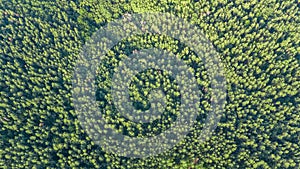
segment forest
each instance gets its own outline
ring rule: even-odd
[[[35,0],[1,0],[0,6],[0,168],[6,169],[15,168],[89,168],[110,169],[141,168],[216,169],[249,169],[300,169],[300,2],[296,0],[287,1],[265,0],[261,1],[193,0],[63,0],[55,1]],[[129,138],[148,139],[170,130],[180,116],[190,118],[194,106],[197,110],[195,122],[190,125],[191,129],[180,141],[165,151],[157,153],[158,146],[150,151],[157,154],[142,158],[127,157],[107,151],[101,144],[117,144],[116,152],[132,151],[135,156],[149,155],[147,151],[133,148],[137,145],[126,145],[116,140],[99,142],[97,138],[113,139],[109,132],[115,131]],[[135,16],[153,12],[155,17],[146,22],[139,22],[142,34],[137,34],[113,43],[115,37],[106,32],[112,39],[103,38],[99,43],[94,35],[116,20],[135,22]],[[169,23],[175,20],[163,18],[165,13],[196,26],[193,33],[189,34],[190,27],[177,28],[187,31],[180,31],[168,26],[155,27],[156,22]],[[178,67],[184,71],[186,67],[173,64],[169,57],[177,56],[187,66],[193,77],[183,76],[179,79],[162,68],[173,70]],[[109,43],[113,44],[101,58],[101,63],[92,62],[86,63],[83,56],[102,51],[98,45],[104,46]],[[137,63],[152,65],[159,63],[164,66],[146,69],[135,75],[129,74]],[[172,54],[158,59],[153,52],[149,56],[146,49],[155,48]],[[161,115],[153,119],[143,114],[149,110],[162,110]],[[185,133],[185,127],[177,127],[174,140],[167,140],[173,143]],[[222,87],[218,88],[219,83],[211,79],[215,72],[222,72],[224,77],[215,76],[223,80]],[[113,32],[118,37],[135,29],[124,25],[119,32]],[[221,100],[222,106],[216,108],[215,120],[210,120],[209,115],[213,107]],[[199,139],[203,130],[207,128],[206,124],[213,127],[205,139]],[[171,32],[181,37],[189,35],[191,40],[187,39],[180,40],[162,33]],[[117,79],[130,80],[127,92],[116,84],[124,84]],[[116,69],[126,58],[131,61],[133,65]],[[210,65],[217,61],[223,66],[222,71]],[[124,117],[125,110],[132,110],[136,115]],[[195,40],[200,36],[207,40],[195,45]],[[194,105],[182,99],[198,100]],[[87,94],[92,94],[96,101],[91,101]],[[214,56],[204,60],[200,53],[206,56]],[[189,86],[190,82],[195,82],[195,88]],[[96,73],[87,73],[83,70],[92,70]],[[115,69],[122,73],[114,76]],[[200,29],[203,35],[197,34]],[[144,123],[138,120],[148,121],[152,121]],[[141,58],[136,60],[132,57]]]

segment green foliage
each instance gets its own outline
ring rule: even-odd
[[[18,1],[2,0],[0,4],[0,135],[0,168],[203,168],[299,168],[300,158],[300,69],[299,2],[295,1],[228,1],[185,1],[175,0],[153,1],[128,0],[92,1],[34,1],[30,0]],[[200,119],[187,138],[173,149],[156,157],[134,160],[116,156],[105,152],[95,144],[81,127],[73,106],[71,95],[73,68],[83,45],[99,27],[123,15],[136,12],[141,13],[147,11],[170,12],[199,26],[218,51],[225,66],[228,91],[226,109],[212,137],[206,142],[200,144],[196,140],[203,123]],[[99,106],[105,110],[116,130],[132,136],[147,137],[166,130],[175,119],[170,118],[163,121],[161,126],[151,125],[146,126],[138,125],[118,116],[117,112],[110,103],[109,82],[104,79],[109,76],[110,66],[116,65],[120,56],[126,56],[136,50],[152,46],[174,52],[189,64],[196,63],[198,69],[194,68],[200,90],[204,93],[200,115],[204,116],[210,109],[210,87],[207,74],[200,61],[190,48],[171,38],[155,35],[144,35],[132,37],[117,45],[107,55],[107,64],[99,68],[98,85],[100,91],[97,95]],[[170,113],[177,104],[177,100],[180,96],[172,79],[165,72],[160,73],[154,70],[149,70],[140,74],[131,85],[131,97],[140,109],[148,107],[147,97],[151,90],[161,87],[170,91],[167,95]]]

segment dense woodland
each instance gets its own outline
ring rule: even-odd
[[[291,1],[259,0],[247,1],[217,1],[143,0],[106,0],[45,1],[29,0],[1,0],[0,5],[0,147],[0,168],[152,168],[276,168],[296,169],[300,167],[300,47],[300,4],[297,0]],[[111,71],[117,64],[120,59],[144,48],[154,47],[170,51],[181,57],[194,71],[201,94],[199,117],[195,127],[180,144],[168,151],[159,155],[143,159],[125,158],[104,151],[93,140],[82,127],[75,110],[72,95],[72,82],[75,64],[84,45],[99,28],[114,20],[130,14],[144,12],[166,12],[171,13],[199,27],[211,42],[224,66],[227,88],[225,111],[221,115],[221,119],[216,129],[208,140],[200,143],[197,139],[206,115],[209,110],[209,104],[214,101],[210,96],[211,87],[209,83],[207,71],[195,53],[187,46],[174,39],[159,34],[147,34],[126,39],[115,46],[105,57],[105,62],[99,68],[96,81],[97,89],[96,96],[99,106],[115,130],[132,137],[147,137],[155,135],[169,128],[171,123],[176,120],[176,110],[181,96],[172,77],[162,71],[150,69],[140,73],[132,82],[130,88],[130,96],[136,108],[143,109],[149,108],[149,91],[161,87],[167,97],[167,107],[161,119],[151,124],[134,123],[120,116],[117,110],[111,101],[110,84]]]

